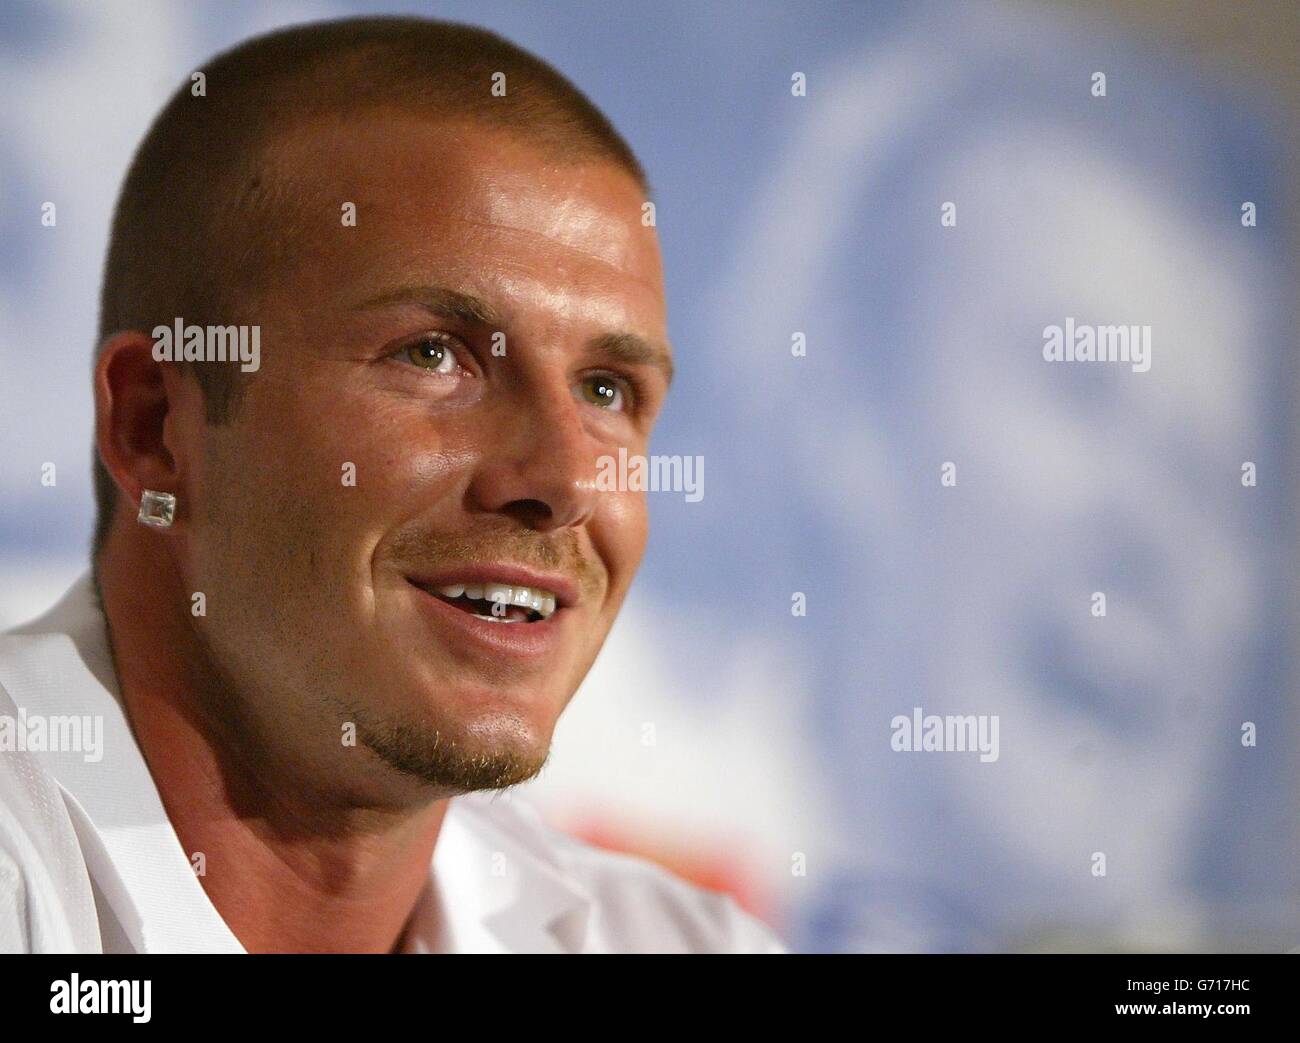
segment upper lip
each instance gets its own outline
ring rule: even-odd
[[[567,576],[557,573],[543,573],[524,566],[503,563],[499,564],[440,568],[436,572],[422,573],[406,577],[409,581],[419,586],[434,589],[459,583],[481,584],[494,583],[512,586],[524,586],[548,591],[556,597],[557,608],[567,608],[577,604],[579,596],[578,584]]]

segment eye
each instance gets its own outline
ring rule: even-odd
[[[613,411],[625,411],[627,398],[625,382],[606,374],[593,374],[582,379],[579,385],[580,393],[584,400],[602,409]]]
[[[399,349],[396,355],[423,369],[442,375],[449,375],[455,372],[458,364],[457,357],[447,336],[429,333]]]

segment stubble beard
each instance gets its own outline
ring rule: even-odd
[[[488,745],[466,741],[435,725],[375,720],[362,710],[356,708],[350,718],[355,723],[357,744],[367,749],[394,771],[421,781],[439,790],[460,793],[505,789],[533,779],[540,773],[549,757],[549,747],[540,750],[527,746],[522,738],[516,742],[500,740]]]

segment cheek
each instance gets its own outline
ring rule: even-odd
[[[467,453],[458,447],[453,431],[432,421],[427,411],[408,401],[371,394],[344,394],[337,385],[298,396],[274,421],[274,438],[295,447],[289,452],[270,446],[268,452],[279,452],[307,494],[336,502],[337,509],[349,516],[363,506],[365,514],[400,515],[405,505],[422,501],[454,479],[464,467]],[[392,511],[381,509],[385,503],[392,505]]]
[[[646,500],[644,493],[619,492],[615,493],[602,493],[590,527],[591,536],[597,552],[605,563],[611,577],[611,592],[621,595],[629,586],[644,553],[648,530],[648,514]]]
[[[355,487],[346,490],[354,495],[355,504],[347,509],[360,513],[375,531],[390,529],[394,523],[428,511],[438,511],[442,504],[460,504],[467,477],[477,457],[471,442],[453,425],[435,424],[426,413],[402,404],[364,407],[346,418],[347,427],[334,437],[333,456],[355,466]],[[343,463],[334,463],[336,475]]]
[[[337,387],[304,386],[291,395],[280,389],[245,404],[250,408],[231,427],[214,429],[202,484],[208,488],[209,516],[214,523],[259,531],[272,544],[321,552],[351,570],[395,522],[432,507],[453,494],[473,456],[433,423],[427,413],[403,403],[377,401],[372,397],[342,395]]]

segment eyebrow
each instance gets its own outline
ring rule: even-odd
[[[428,286],[410,286],[388,291],[367,300],[356,307],[360,310],[401,303],[414,303],[441,317],[498,328],[508,325],[503,314],[488,302],[474,295],[444,287]],[[627,364],[654,366],[662,371],[668,384],[672,384],[675,368],[671,351],[663,343],[629,332],[610,332],[597,335],[587,344],[588,350]]]
[[[503,316],[492,306],[478,297],[443,287],[423,286],[409,286],[389,291],[367,300],[358,306],[359,309],[369,309],[397,303],[414,303],[422,306],[432,313],[448,318],[494,326],[505,325]]]
[[[649,365],[659,368],[663,373],[667,384],[671,385],[675,371],[672,355],[666,346],[631,333],[609,333],[599,335],[589,342],[588,348],[596,353],[605,355],[622,362],[634,365]]]

